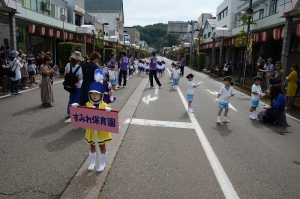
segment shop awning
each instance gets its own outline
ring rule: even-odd
[[[222,38],[227,37],[231,37],[232,35],[231,29],[230,31],[228,28],[215,27],[217,28],[214,28],[214,30],[212,34],[212,37],[210,38],[215,39],[221,38],[224,37]]]
[[[97,33],[95,26],[94,28],[94,25],[81,25],[80,27],[76,27],[76,33],[81,34],[97,35],[98,35],[98,31]]]

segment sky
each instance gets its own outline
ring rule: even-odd
[[[169,20],[170,21],[184,21],[197,20],[201,13],[211,13],[216,16],[216,9],[224,0],[123,0],[125,22],[124,26],[127,27],[138,25],[142,26],[149,25],[157,23],[163,23],[167,24]]]

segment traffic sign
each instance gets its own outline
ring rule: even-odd
[[[63,22],[64,21],[66,20],[66,16],[62,14],[61,16],[60,14],[60,18]]]

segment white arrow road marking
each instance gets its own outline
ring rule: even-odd
[[[142,98],[143,102],[147,104],[148,106],[150,101],[151,102],[152,102],[157,100],[158,98],[158,87],[156,87],[155,92],[155,93],[154,97],[151,97],[151,95],[145,96],[147,97]]]
[[[214,91],[210,91],[209,89],[205,89],[213,95],[218,95],[218,92]]]
[[[163,127],[178,128],[191,129],[195,129],[194,125],[192,123],[178,122],[164,121],[152,120],[138,119],[134,118],[128,121],[127,119],[124,123],[128,123],[136,125],[150,126]]]
[[[218,92],[216,91],[211,91],[208,89],[206,89],[207,91],[213,95],[218,95]],[[234,108],[230,102],[229,104],[229,108],[230,108],[235,111],[238,112],[236,108],[235,110],[235,106]]]
[[[66,120],[65,123],[71,123],[71,118],[70,118]]]

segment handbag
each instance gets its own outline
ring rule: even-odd
[[[224,64],[223,72],[224,71],[228,71],[228,69],[227,64]]]
[[[13,78],[17,77],[16,76],[16,68],[18,67],[15,67],[15,70],[10,70],[12,69],[14,65],[16,60],[15,60],[12,65],[11,69],[7,71],[7,76]]]

